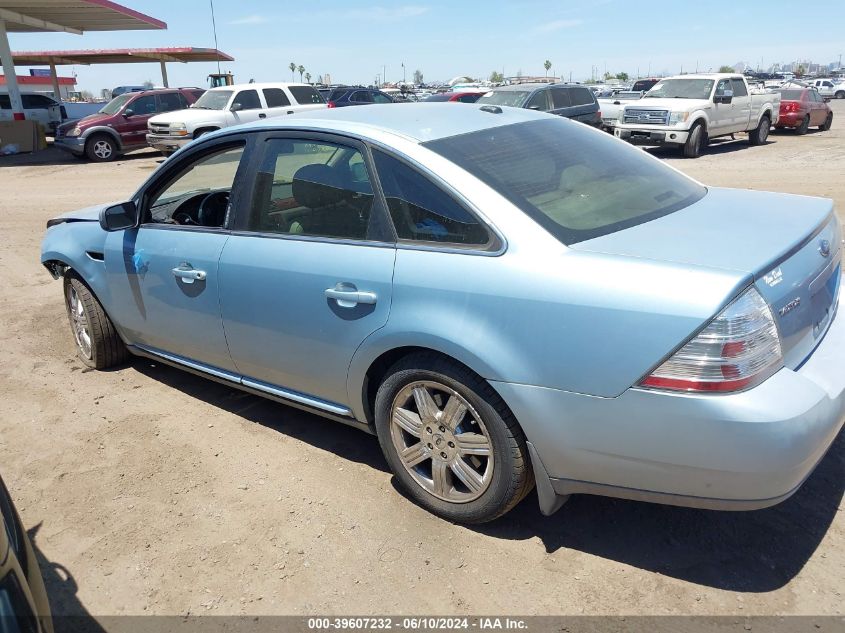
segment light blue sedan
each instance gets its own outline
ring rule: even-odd
[[[414,501],[448,520],[474,523],[504,515],[536,486],[541,510],[550,515],[572,493],[589,493],[703,508],[754,509],[778,503],[795,492],[830,447],[845,419],[845,320],[837,315],[841,269],[840,226],[829,199],[704,187],[638,149],[584,125],[528,110],[467,104],[410,104],[317,112],[209,134],[166,160],[128,202],[69,213],[49,221],[40,260],[60,280],[81,360],[98,370],[125,362],[130,354],[150,357],[374,433],[400,485]]]

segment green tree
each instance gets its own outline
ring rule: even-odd
[[[306,72],[305,75],[306,82],[311,83],[311,74],[308,72]]]
[[[418,69],[414,71],[413,76],[413,80],[415,84],[422,84],[424,80],[424,78],[423,74],[421,70]]]
[[[305,68],[303,65],[299,65],[297,69],[300,75],[301,81],[303,80],[303,73],[304,75],[306,69]]]
[[[296,71],[297,67],[296,63],[292,61],[289,65],[289,69],[291,70],[291,76],[292,82],[294,79],[294,72]]]
[[[552,66],[552,62],[551,61],[547,59],[544,63],[544,65],[546,76],[548,76],[548,73]]]
[[[501,83],[504,81],[504,77],[502,73],[494,70],[489,77],[489,81],[492,83]]]
[[[613,76],[610,72],[605,72],[603,76],[604,80],[605,81],[607,81],[614,77]]]
[[[805,68],[803,64],[802,64],[798,66],[798,68],[794,71],[794,75],[799,78],[803,76],[805,73]]]
[[[625,72],[620,72],[616,74],[616,79],[618,79],[624,82],[628,80],[629,79],[629,75]]]
[[[735,72],[734,68],[733,66],[725,65],[721,65],[719,69],[718,73],[731,73]]]

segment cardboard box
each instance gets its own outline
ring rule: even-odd
[[[14,120],[10,121],[0,121],[0,151],[5,146],[9,144],[17,145],[19,153],[34,151],[40,147],[38,127],[39,127],[35,121],[29,120],[17,121]]]

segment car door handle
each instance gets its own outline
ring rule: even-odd
[[[263,119],[267,117],[268,116],[264,113],[259,113],[258,117],[261,119]]]
[[[294,111],[293,110],[289,110],[288,112],[287,110],[287,114],[294,114]]]
[[[196,281],[204,281],[207,277],[207,273],[202,270],[196,270],[186,264],[182,264],[179,266],[171,270],[174,276],[180,279],[185,283],[190,284]]]
[[[373,292],[344,289],[335,287],[326,289],[324,293],[327,298],[335,300],[340,307],[345,307],[349,308],[354,307],[359,304],[365,304],[372,305],[377,302],[377,295]]]

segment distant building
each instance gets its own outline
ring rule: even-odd
[[[17,75],[17,82],[22,92],[35,92],[44,94],[54,97],[52,80],[50,76],[35,76]],[[61,93],[60,99],[69,99],[69,93],[75,91],[76,77],[58,77],[59,89]],[[0,74],[0,93],[8,93],[5,76]]]

